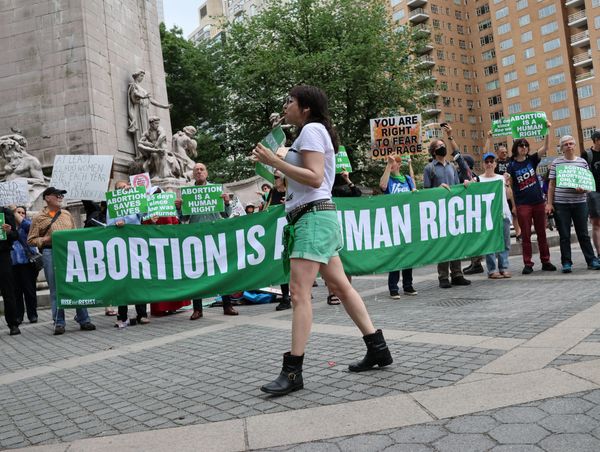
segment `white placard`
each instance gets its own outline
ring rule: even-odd
[[[107,155],[57,155],[55,157],[50,186],[67,191],[64,199],[101,201],[105,200],[105,194],[108,190],[109,183],[112,165],[113,156]]]
[[[0,183],[0,206],[19,205],[27,206],[29,202],[28,185],[27,180],[23,179],[16,179],[6,182]]]

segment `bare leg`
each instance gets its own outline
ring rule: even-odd
[[[339,257],[332,257],[327,265],[321,263],[320,270],[321,274],[327,282],[329,289],[339,297],[346,311],[351,318],[360,330],[363,336],[374,333],[376,331],[371,321],[363,300],[350,283],[344,272],[343,266]]]
[[[319,269],[320,263],[303,259],[294,258],[290,260],[290,280],[289,285],[293,311],[292,328],[292,337],[291,354],[295,356],[302,356],[311,331],[312,321],[312,311],[311,296],[312,286]]]

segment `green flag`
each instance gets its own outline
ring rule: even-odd
[[[260,142],[274,153],[282,146],[285,144],[286,138],[285,134],[281,126],[277,126]],[[274,183],[274,179],[273,175],[274,171],[274,167],[257,162],[255,168],[256,174],[264,178],[272,184]]]
[[[282,262],[283,228],[286,222],[282,205],[270,210],[251,215],[200,224],[157,226],[126,225],[121,228],[92,228],[55,232],[52,237],[58,303],[60,307],[100,306],[197,298],[286,283]],[[439,188],[376,197],[335,199],[345,245],[340,254],[346,272],[351,275],[383,273],[496,252],[504,248],[502,206],[502,182],[452,186],[450,191]]]

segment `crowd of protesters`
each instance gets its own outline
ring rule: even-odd
[[[550,146],[551,124],[547,122],[548,132],[538,150],[532,150],[527,139],[514,139],[510,153],[504,143],[494,149],[492,135],[489,131],[481,162],[483,172],[478,176],[474,173],[474,158],[460,153],[450,125],[443,123],[444,139],[435,139],[429,144],[430,163],[425,166],[423,174],[423,189],[442,187],[448,189],[453,185],[502,181],[503,185],[502,212],[502,231],[504,247],[500,252],[472,258],[469,266],[462,270],[460,260],[439,263],[437,267],[439,287],[444,289],[472,284],[463,276],[486,272],[483,266],[484,258],[489,279],[507,279],[513,277],[509,268],[510,234],[513,227],[517,242],[521,242],[523,263],[522,274],[527,275],[534,271],[532,244],[532,225],[536,235],[542,271],[557,271],[551,261],[546,231],[548,218],[554,218],[560,241],[560,270],[564,273],[572,273],[571,230],[572,225],[589,270],[600,270],[600,131],[592,133],[593,146],[579,155],[577,143],[572,136],[562,136],[559,141],[560,156],[552,161],[546,175],[546,189],[537,169]],[[8,239],[0,241],[0,288],[5,308],[5,316],[11,335],[20,334],[19,326],[26,318],[31,323],[38,322],[36,287],[39,270],[43,268],[49,288],[55,335],[65,334],[65,311],[57,306],[52,253],[52,232],[76,228],[75,222],[69,211],[61,207],[65,191],[58,188],[50,187],[41,194],[46,206],[30,220],[24,206],[1,207],[5,217],[4,231]],[[230,195],[222,194],[225,212],[185,216],[143,218],[140,214],[111,219],[104,202],[83,201],[86,214],[85,227],[120,227],[124,225],[198,223],[227,219],[232,213]],[[399,157],[388,157],[378,186],[385,195],[416,191],[417,185],[410,158],[404,160]],[[287,188],[284,173],[275,171],[273,186],[265,183],[261,187],[259,203],[246,203],[245,213],[249,214],[278,205],[285,205]],[[559,165],[574,165],[591,171],[596,183],[596,192],[555,186]],[[105,309],[106,315],[117,315],[116,327],[150,323],[146,301],[135,304],[135,317],[129,317],[128,305],[119,305],[116,313],[110,306]],[[151,303],[151,316],[169,315],[190,304],[194,306],[190,320],[203,318],[203,299]],[[407,268],[388,273],[389,296],[393,299],[400,299],[399,283],[401,279],[403,295],[415,296],[418,292],[413,286],[412,269]],[[331,191],[332,197],[358,197],[363,193],[351,180],[348,171],[335,175]],[[75,309],[75,320],[83,332],[96,329],[85,307]],[[193,169],[194,185],[208,184],[208,170],[204,164],[198,162]],[[292,305],[289,284],[282,284],[277,310],[291,309]],[[221,295],[224,315],[236,316],[238,312],[233,306],[231,294]],[[332,287],[328,287],[327,304],[336,306],[342,302]],[[128,181],[116,181],[115,190],[132,188]],[[591,238],[588,232],[588,218],[592,226]],[[38,264],[31,257],[41,254]],[[176,200],[176,207],[181,210],[181,200]]]

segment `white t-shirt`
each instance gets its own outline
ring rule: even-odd
[[[501,175],[496,174],[491,177],[487,177],[483,175],[479,175],[480,182],[487,182],[502,181],[503,185],[502,196],[503,196],[502,200],[503,204],[503,212],[504,218],[512,219],[512,215],[507,200],[506,190],[505,183],[505,178]]]
[[[285,157],[285,161],[295,166],[302,167],[302,152],[317,152],[324,153],[324,160],[325,164],[323,181],[318,189],[299,183],[288,177],[286,178],[287,182],[287,189],[285,201],[285,210],[288,212],[301,205],[317,200],[331,198],[331,191],[335,175],[335,155],[331,139],[324,125],[320,123],[309,123],[304,125],[298,137],[294,142]]]

